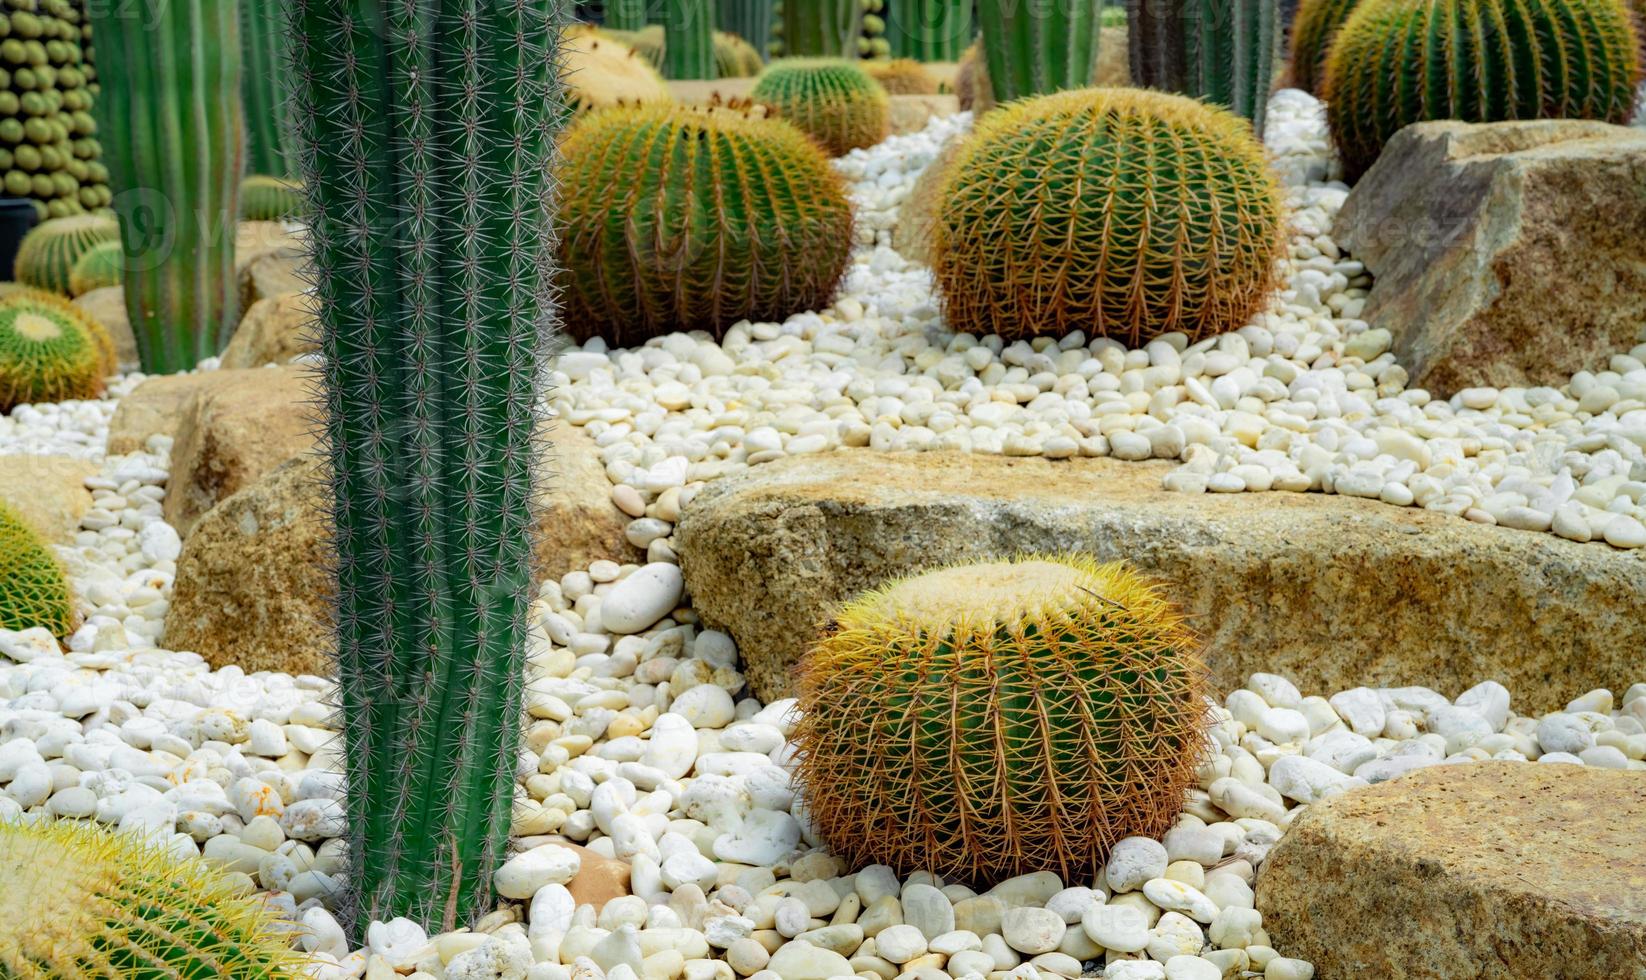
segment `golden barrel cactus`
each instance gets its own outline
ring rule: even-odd
[[[43,627],[59,638],[68,637],[76,627],[76,612],[65,573],[49,547],[34,528],[4,502],[0,502],[0,596],[0,628],[15,630]]]
[[[798,776],[808,813],[831,848],[854,865],[878,861],[901,871],[926,870],[975,884],[1021,873],[1051,869],[1069,882],[1092,879],[1115,841],[1131,835],[1161,835],[1175,820],[1207,745],[1204,673],[1196,638],[1160,591],[1123,566],[1058,555],[954,566],[906,579],[858,597],[842,610],[803,661]]]
[[[841,156],[853,149],[875,145],[886,137],[889,125],[889,99],[886,91],[856,62],[826,59],[790,59],[771,63],[759,77],[749,97],[814,138],[830,156]]]
[[[52,293],[26,288],[0,297],[0,411],[9,411],[18,404],[96,398],[103,393],[106,377],[118,370],[115,349],[106,330],[81,309]]]

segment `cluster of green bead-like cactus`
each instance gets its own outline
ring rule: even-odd
[[[286,0],[239,0],[243,54],[242,95],[244,104],[246,165],[251,174],[280,178],[294,178],[300,170],[297,149],[291,131],[291,89],[285,18]]]
[[[1273,78],[1274,54],[1279,34],[1279,15],[1275,0],[1127,0],[1131,71],[1138,85],[1205,99],[1250,120],[1261,135]]]
[[[739,319],[780,320],[800,310],[823,308],[831,299],[848,257],[852,217],[842,184],[816,146],[787,122],[750,117],[735,109],[644,106],[610,110],[583,118],[564,139],[559,221],[568,326],[579,340],[598,335],[617,346],[635,346],[650,337],[674,331],[706,330],[717,334]]]
[[[833,59],[791,59],[771,63],[758,79],[750,97],[779,116],[791,122],[818,141],[831,156],[840,156],[855,148],[872,146],[885,138],[888,127],[889,100],[885,90],[857,63]]]
[[[41,218],[62,217],[108,206],[111,196],[92,110],[98,90],[97,75],[90,57],[89,30],[80,8],[70,0],[8,0],[0,14],[0,186],[6,196],[34,199]]]
[[[55,294],[23,288],[0,297],[0,412],[7,412],[19,404],[95,398],[102,393],[106,377],[117,369],[113,344],[105,329],[86,313]]]
[[[1159,836],[1177,819],[1205,746],[1204,674],[1195,637],[1160,591],[1127,569],[1078,557],[1032,557],[947,568],[913,577],[859,597],[841,609],[803,661],[798,775],[808,813],[831,848],[856,866],[873,862],[985,884],[1019,873],[1051,870],[1067,880],[1091,880],[1115,842],[1132,835]]]
[[[1084,89],[1004,105],[983,119],[947,169],[941,208],[934,223],[933,264],[949,326],[958,332],[1014,338],[1037,335],[1060,336],[1076,330],[1119,338],[1134,348],[1169,330],[1195,337],[1237,329],[1259,310],[1272,288],[1283,244],[1280,189],[1249,126],[1225,110],[1181,96],[1131,89]]]
[[[1291,55],[1290,62],[1290,81],[1295,87],[1318,94],[1322,89],[1326,59],[1332,41],[1360,0],[1301,0],[1290,30]]]
[[[854,58],[860,54],[859,43],[862,30],[862,0],[783,0],[782,36],[784,53],[789,56],[806,57]]]
[[[20,243],[14,262],[13,274],[16,281],[41,290],[63,294],[71,294],[71,274],[76,261],[87,251],[100,244],[119,240],[119,228],[117,222],[106,214],[82,214],[49,220],[29,231]]]
[[[115,238],[95,245],[83,252],[75,261],[70,273],[69,294],[78,297],[95,289],[119,285],[123,281],[124,251],[119,239]]]
[[[495,904],[491,876],[508,842],[526,665],[527,612],[533,576],[536,445],[544,350],[556,328],[552,215],[556,129],[568,116],[557,79],[558,7],[538,0],[292,0],[296,127],[304,161],[333,493],[338,668],[346,743],[352,891],[346,917],[359,923],[405,915],[436,931],[472,921]],[[603,169],[593,184],[620,183],[612,169]]]
[[[860,0],[863,11],[861,22],[861,34],[857,40],[857,54],[866,59],[886,59],[892,54],[891,42],[887,38],[888,26],[885,16],[885,0]]]
[[[191,369],[201,360],[221,352],[238,322],[239,289],[233,254],[242,169],[242,127],[241,62],[238,4],[233,0],[195,0],[154,5],[138,16],[119,3],[89,5],[97,38],[102,87],[96,106],[105,131],[121,135],[108,146],[108,164],[128,262],[124,278],[126,305],[143,371],[156,374]]]
[[[972,39],[972,3],[968,0],[890,0],[887,31],[892,55],[924,61],[957,61]]]
[[[1423,120],[1454,119],[1475,122],[1544,118],[1580,118],[1625,123],[1632,110],[1639,68],[1635,39],[1623,0],[1363,0],[1340,29],[1327,57],[1324,89],[1330,128],[1349,178],[1356,179],[1373,164],[1386,141],[1401,127]]]
[[[287,933],[276,926],[270,907],[250,896],[237,894],[233,881],[198,859],[177,860],[163,843],[135,835],[118,835],[90,824],[60,821],[45,823],[0,822],[0,976],[20,980],[84,980],[88,978],[128,978],[140,980],[298,980],[310,959],[291,947]]]
[[[249,221],[277,221],[294,220],[301,216],[304,206],[302,185],[295,180],[255,173],[242,180],[240,187],[240,217]]]

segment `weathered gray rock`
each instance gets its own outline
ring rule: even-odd
[[[766,701],[794,693],[794,666],[821,623],[854,593],[925,566],[1032,551],[1078,550],[1130,562],[1159,577],[1205,637],[1213,681],[1220,690],[1237,687],[1255,670],[1292,677],[1306,692],[1326,694],[1356,686],[1422,684],[1456,695],[1483,678],[1495,678],[1515,692],[1517,711],[1559,707],[1576,690],[1625,687],[1636,679],[1646,639],[1646,553],[1614,550],[1359,499],[1311,494],[1186,495],[1160,489],[1169,464],[1090,459],[1056,461],[956,453],[889,454],[857,449],[781,460],[710,483],[690,502],[677,529],[687,586],[701,617],[735,635],[753,689]]]
[[[1352,791],[1309,806],[1272,851],[1257,881],[1257,904],[1274,946],[1314,964],[1320,977],[1480,978],[1490,980],[1566,976],[1633,978],[1646,976],[1646,848],[1641,847],[1641,828],[1646,825],[1646,780],[1641,773],[1563,765],[1487,762],[1478,764],[1429,767],[1367,789]]]
[[[1334,239],[1364,263],[1376,278],[1363,315],[1373,326],[1390,330],[1397,358],[1412,374],[1412,384],[1446,397],[1465,387],[1558,384],[1580,369],[1605,369],[1608,355],[1631,348],[1646,317],[1646,255],[1641,246],[1646,220],[1646,131],[1586,121],[1555,120],[1477,124],[1449,121],[1414,124],[1400,131],[1350,194],[1333,227]]]

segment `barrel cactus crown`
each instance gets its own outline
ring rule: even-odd
[[[864,64],[865,69],[890,95],[936,95],[939,87],[936,78],[919,62],[910,58],[897,58],[887,61],[871,61]]]
[[[280,221],[293,220],[301,217],[304,205],[302,185],[297,181],[276,176],[252,173],[243,179],[240,186],[240,215],[243,221]]]
[[[37,532],[9,507],[0,501],[0,567],[6,570],[0,578],[0,628],[15,630],[44,627],[57,637],[67,637],[74,629],[75,609],[63,570]],[[0,906],[5,902],[0,892]],[[0,921],[0,931],[7,924]]]
[[[713,54],[717,69],[716,78],[751,77],[759,74],[764,69],[764,60],[752,44],[737,34],[723,31],[715,31],[712,36]]]
[[[1013,338],[1084,330],[1138,346],[1169,330],[1196,337],[1237,329],[1262,307],[1273,286],[1283,245],[1280,189],[1248,124],[1227,111],[1184,97],[1131,89],[1085,89],[1049,95],[1004,106],[981,121],[950,167],[933,233],[933,266],[949,325],[956,331]]]
[[[113,346],[104,329],[81,310],[61,298],[36,290],[24,290],[0,298],[0,411],[9,411],[18,404],[94,398],[102,394],[106,376],[113,371]]]
[[[855,864],[878,862],[902,871],[926,870],[971,883],[1020,873],[1050,869],[1070,881],[1093,878],[1114,842],[1131,835],[1158,836],[1176,819],[1205,747],[1204,673],[1193,634],[1159,590],[1123,566],[1058,555],[962,565],[922,574],[856,598],[839,612],[803,664],[798,771],[806,807],[829,846]]]
[[[772,64],[760,75],[750,97],[816,139],[831,156],[839,156],[857,148],[875,145],[887,136],[889,101],[886,91],[855,63],[824,59],[793,59]]]
[[[561,79],[568,106],[576,113],[623,104],[670,102],[671,98],[663,79],[651,62],[618,37],[586,30],[569,29],[563,35],[561,47]]]
[[[853,220],[842,182],[814,143],[787,122],[750,116],[740,111],[651,105],[607,110],[583,117],[564,138],[560,176],[560,256],[564,272],[567,329],[580,340],[596,335],[622,347],[671,331],[706,330],[717,334],[740,319],[781,320],[796,311],[821,308],[831,300],[848,258]]]
[[[119,228],[115,219],[105,214],[80,214],[46,221],[27,232],[19,246],[14,263],[14,277],[19,283],[55,293],[71,294],[70,278],[74,264],[81,254],[96,245],[119,239]]]
[[[119,285],[122,281],[124,258],[123,248],[118,240],[111,240],[94,246],[81,254],[71,269],[69,291],[72,296],[78,297],[95,289]]]
[[[237,894],[232,880],[198,859],[176,860],[162,844],[132,835],[117,835],[88,824],[63,821],[37,824],[0,823],[0,976],[49,980],[96,977],[274,980],[302,977],[306,958],[291,947],[262,902]]]
[[[1327,56],[1324,89],[1329,125],[1349,179],[1356,179],[1373,164],[1387,140],[1402,127],[1423,120],[1451,119],[1478,122],[1548,118],[1582,118],[1624,123],[1631,113],[1638,70],[1636,41],[1623,0],[1363,0],[1345,22]]]
[[[1291,81],[1296,87],[1312,93],[1318,93],[1322,90],[1326,60],[1332,41],[1360,0],[1301,0],[1291,26]]]

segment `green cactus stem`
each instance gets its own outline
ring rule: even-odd
[[[924,61],[957,61],[972,40],[972,3],[968,0],[888,0],[889,23],[887,34],[893,56]]]
[[[771,0],[719,0],[719,11],[718,27],[723,31],[737,35],[752,45],[763,59],[773,35],[774,8]]]
[[[243,61],[242,95],[245,111],[247,168],[252,173],[289,178],[297,176],[300,163],[290,131],[290,70],[286,48],[286,0],[240,0]]]
[[[1139,85],[1204,99],[1223,106],[1251,121],[1258,134],[1262,133],[1267,101],[1273,79],[1273,60],[1277,43],[1278,15],[1275,0],[1128,0],[1128,25],[1133,80]]]
[[[712,79],[717,76],[713,42],[714,10],[711,0],[666,0],[664,14],[664,43],[662,71],[666,78],[683,80]]]
[[[978,14],[983,36],[985,58],[996,102],[1005,102],[1033,95],[1089,86],[1099,51],[1099,21],[1101,0],[1066,0],[1050,5],[1025,3],[1018,0],[978,0]]]
[[[559,7],[544,0],[292,0],[297,122],[309,199],[335,532],[338,661],[347,761],[352,893],[346,913],[357,924],[404,915],[438,931],[470,922],[493,907],[492,875],[508,840],[525,671],[526,620],[533,573],[535,441],[545,345],[554,331],[551,162],[557,128],[567,115],[558,81]]]
[[[858,54],[857,41],[862,29],[862,10],[860,0],[784,0],[783,17],[783,32],[784,52],[787,56],[856,58]]]

